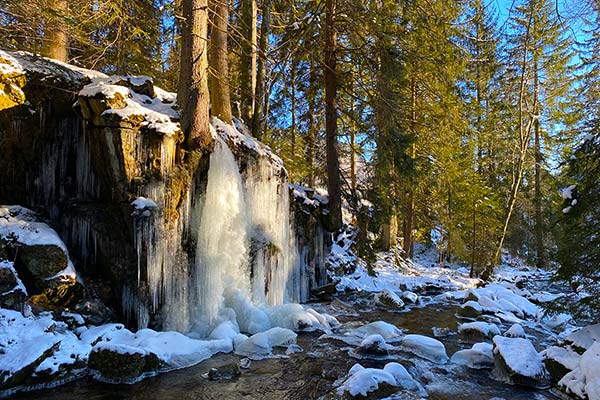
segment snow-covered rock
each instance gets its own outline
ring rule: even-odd
[[[475,318],[480,315],[482,314],[483,310],[482,306],[478,303],[474,301],[470,300],[463,304],[458,312],[459,315],[464,317],[471,318]]]
[[[371,323],[364,325],[354,330],[354,332],[362,337],[369,336],[375,334],[381,335],[386,341],[400,337],[403,335],[402,331],[395,326],[386,322],[382,321],[376,321]]]
[[[381,335],[377,334],[373,334],[364,338],[361,342],[359,346],[356,350],[356,353],[362,355],[370,355],[379,356],[388,354],[388,347],[384,339]]]
[[[567,392],[575,395],[583,399],[596,400],[600,400],[600,343],[597,342],[592,345],[582,355],[577,368],[565,375],[558,383]]]
[[[404,351],[409,352],[418,356],[437,363],[444,363],[448,361],[448,358],[444,344],[436,339],[426,336],[414,334],[409,334],[403,337],[399,347]]]
[[[557,381],[562,379],[565,375],[578,367],[581,356],[572,350],[556,346],[551,346],[542,351],[540,354],[548,371],[553,379]]]
[[[548,387],[549,383],[549,378],[541,356],[535,349],[533,345],[529,340],[521,338],[509,338],[497,335],[493,338],[494,348],[493,348],[495,364],[493,374],[496,379],[504,381],[511,384],[515,384],[540,388]]]
[[[383,308],[391,310],[398,310],[403,309],[405,304],[401,298],[397,294],[392,291],[388,289],[384,289],[383,291],[375,295],[375,304]]]
[[[258,333],[251,336],[246,340],[242,341],[235,346],[235,353],[251,358],[258,358],[258,359],[271,356],[274,347],[287,347],[296,343],[297,335],[295,332],[285,328],[275,327],[263,332]]]
[[[591,347],[595,342],[600,342],[600,324],[593,324],[585,327],[569,335],[564,339],[565,343],[570,345],[580,354]]]
[[[453,354],[450,360],[451,363],[467,366],[468,368],[479,369],[494,368],[493,346],[488,343],[476,343],[469,349],[460,350]]]
[[[499,328],[494,324],[480,321],[475,322],[460,324],[458,331],[460,333],[464,340],[478,342],[486,339],[490,339],[494,336],[500,334]]]
[[[344,379],[342,384],[338,387],[337,392],[340,395],[346,395],[351,398],[360,397],[366,397],[372,394],[376,398],[382,398],[395,392],[400,388],[416,392],[423,397],[427,395],[423,388],[406,370],[403,366],[397,363],[387,363],[383,369],[371,368],[364,368],[359,364],[355,364]]]
[[[526,336],[525,332],[523,328],[520,324],[513,324],[504,334],[504,336],[512,338],[525,338]]]

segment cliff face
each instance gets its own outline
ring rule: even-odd
[[[98,298],[125,316],[132,325],[163,327],[185,330],[197,307],[200,279],[196,270],[205,268],[211,258],[204,253],[214,251],[197,244],[207,234],[199,231],[209,178],[214,156],[184,150],[174,95],[154,86],[148,77],[108,76],[22,52],[0,53],[0,204],[19,204],[34,210],[59,233],[84,284],[86,297]],[[291,219],[286,172],[280,159],[267,147],[244,134],[241,126],[235,128],[213,119],[212,131],[217,141],[225,143],[237,162],[233,179],[239,175],[243,208],[240,228],[247,257],[239,262],[248,264],[250,288],[255,300],[275,303],[307,300],[311,287],[326,284],[325,257],[330,241],[324,227],[324,205],[320,203],[309,210],[292,197],[293,213]],[[296,229],[286,231],[290,222]]]

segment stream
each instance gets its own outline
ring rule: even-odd
[[[233,354],[220,354],[193,367],[151,377],[132,385],[112,385],[98,382],[88,377],[56,388],[14,395],[14,399],[121,399],[151,400],[156,399],[298,399],[335,398],[335,381],[346,374],[350,367],[358,361],[365,367],[381,368],[389,361],[401,362],[413,376],[419,379],[429,393],[429,399],[435,400],[466,399],[525,399],[529,400],[558,399],[550,390],[539,390],[505,384],[492,379],[489,370],[476,370],[448,363],[444,365],[435,364],[407,353],[393,352],[387,357],[357,359],[349,355],[351,347],[341,341],[329,338],[321,338],[322,332],[299,333],[298,345],[302,348],[302,352],[261,360],[253,360],[249,368],[241,369],[241,375],[230,379],[210,380],[205,376],[211,368],[221,368],[239,364],[241,357]],[[332,313],[344,326],[356,327],[369,322],[382,320],[395,325],[406,333],[414,333],[435,337],[444,343],[449,357],[458,350],[471,347],[472,343],[462,342],[457,332],[458,320],[455,314],[459,306],[448,301],[440,302],[431,301],[422,306],[414,306],[401,312],[393,312],[373,307],[368,297],[354,294],[337,297],[330,301],[310,304],[317,310]],[[546,344],[543,332],[524,326],[526,333],[536,338],[534,342],[539,352]],[[503,324],[500,329],[505,330],[511,325]]]

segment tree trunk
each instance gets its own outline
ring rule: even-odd
[[[291,156],[295,158],[296,146],[296,86],[295,71],[296,67],[294,62],[292,58],[291,71]]]
[[[354,120],[354,98],[351,101],[351,116],[352,120],[350,122],[350,177],[352,194],[355,195],[356,190],[357,186],[356,171],[356,134],[355,130],[356,128]]]
[[[263,120],[265,117],[263,110],[268,99],[268,94],[266,88],[266,79],[267,59],[269,43],[268,38],[270,33],[271,17],[271,0],[263,0],[262,18],[259,48],[258,68],[256,78],[255,101],[252,122],[252,135],[261,140],[263,132],[261,132],[263,125]]]
[[[44,55],[57,60],[65,62],[68,60],[68,36],[67,27],[64,18],[68,10],[68,0],[54,0],[50,6],[53,15],[48,20],[45,34],[46,44],[46,50]]]
[[[535,217],[535,236],[536,258],[536,266],[539,268],[545,268],[546,264],[544,244],[544,226],[542,210],[542,196],[541,177],[542,157],[541,148],[540,125],[539,118],[535,118],[534,127],[534,146],[535,168],[535,191],[534,195]],[[537,55],[534,55],[534,93],[539,93],[538,61]],[[539,111],[536,107],[533,112],[534,115],[538,115]]]
[[[211,34],[209,46],[209,59],[211,70],[208,81],[209,86],[212,114],[228,124],[232,124],[232,117],[229,84],[228,49],[227,51],[229,8],[229,0],[211,0],[212,20]]]
[[[403,249],[407,257],[412,257],[413,253],[413,231],[415,206],[414,199],[413,179],[409,179],[409,186],[407,192],[407,200],[405,212],[405,219],[403,235]],[[417,89],[414,77],[411,83],[411,131],[416,138],[417,130]],[[416,158],[416,147],[414,143],[411,146],[411,158]]]
[[[256,0],[241,0],[241,24],[242,36],[241,40],[240,75],[241,116],[246,124],[251,128],[255,104],[256,76],[256,54],[257,32],[256,28],[257,20],[257,11]]]
[[[342,227],[341,192],[341,185],[337,144],[337,73],[336,66],[337,62],[336,55],[337,39],[335,23],[336,4],[336,0],[326,0],[325,41],[325,73],[326,131],[327,172],[328,182],[329,205],[331,228],[334,232]]]
[[[181,125],[189,147],[195,149],[207,149],[213,144],[209,129],[209,96],[207,79],[208,73],[207,43],[208,19],[208,0],[183,0],[183,11],[182,50],[180,68],[180,79],[178,91],[178,101],[181,111]]]

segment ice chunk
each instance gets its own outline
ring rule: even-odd
[[[272,347],[286,347],[296,343],[297,334],[288,329],[276,327],[263,332],[258,333],[237,344],[235,349],[236,353],[242,355],[250,357],[262,357],[272,355]]]

